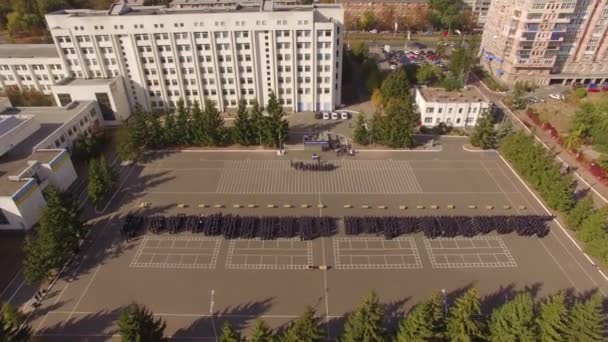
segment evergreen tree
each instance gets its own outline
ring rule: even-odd
[[[323,332],[320,326],[318,318],[315,317],[315,311],[311,306],[307,306],[304,313],[293,322],[290,324],[282,338],[282,342],[314,342],[323,340]]]
[[[106,187],[100,167],[99,163],[96,159],[92,159],[89,163],[88,172],[88,179],[87,190],[88,196],[92,203],[96,206],[100,205],[107,191]]]
[[[238,105],[236,117],[234,122],[233,133],[233,138],[235,142],[242,145],[247,146],[252,144],[251,138],[253,137],[252,130],[252,126],[246,106],[246,100],[241,100]]]
[[[602,311],[602,297],[597,294],[585,301],[577,300],[570,311],[566,331],[566,340],[570,342],[599,342],[604,340],[604,319]]]
[[[397,342],[424,342],[428,341],[441,340],[444,335],[445,326],[442,305],[443,298],[441,293],[435,293],[429,300],[419,304],[411,310],[409,314],[400,322],[397,338]]]
[[[455,342],[467,342],[474,341],[481,338],[483,329],[482,324],[478,319],[478,318],[481,313],[479,293],[474,289],[470,289],[461,297],[457,299],[454,305],[450,310],[446,324],[446,335],[449,340]]]
[[[517,295],[514,299],[494,310],[489,323],[490,341],[495,342],[508,342],[512,341],[531,342],[535,341],[538,334],[535,329],[534,320],[534,307],[530,293],[523,293]]]
[[[165,115],[163,125],[163,140],[164,144],[171,146],[175,145],[179,143],[179,138],[178,133],[176,127],[175,114],[171,112],[167,112]],[[163,145],[162,143],[157,146]]]
[[[28,235],[24,247],[25,256],[24,265],[24,275],[27,284],[47,278],[52,270],[61,266],[66,259],[71,254],[83,232],[83,227],[78,217],[79,213],[75,202],[70,196],[62,195],[54,186],[49,186],[45,191],[46,207],[42,209],[40,220],[34,237]]]
[[[210,145],[217,146],[222,144],[225,142],[224,121],[220,113],[215,106],[214,102],[207,100],[205,103],[204,117],[205,131],[207,143],[206,145]]]
[[[494,128],[494,120],[492,114],[488,111],[486,111],[479,117],[471,135],[471,143],[473,146],[480,147],[485,150],[486,149],[490,149],[496,147],[496,132]]]
[[[192,118],[190,126],[190,134],[192,143],[198,145],[202,145],[206,144],[207,139],[205,129],[205,120],[203,112],[200,107],[198,101],[195,101],[193,106],[191,110],[191,116]]]
[[[101,177],[105,191],[104,192],[104,196],[107,196],[110,192],[117,178],[117,174],[108,163],[102,155],[99,162],[99,173]]]
[[[23,323],[25,318],[23,314],[13,305],[7,302],[2,305],[2,312],[0,316],[4,319],[4,323],[15,327],[19,327]]]
[[[133,126],[128,124],[122,124],[118,129],[117,136],[117,140],[116,144],[120,158],[125,161],[130,160],[136,160],[139,155],[141,146],[137,140],[136,136],[136,132]]]
[[[163,335],[166,327],[166,323],[161,318],[155,319],[153,315],[145,306],[133,303],[122,309],[119,316],[118,327],[121,340],[126,342],[139,341],[153,342],[166,341]]]
[[[28,327],[21,328],[17,325],[10,322],[0,315],[0,341],[5,342],[25,342],[30,341],[31,331]]]
[[[410,89],[408,77],[406,72],[404,68],[399,68],[398,70],[390,74],[382,83],[380,89],[384,105],[388,104],[391,100],[395,98],[401,100],[407,100],[410,96]]]
[[[177,103],[177,106],[175,122],[175,132],[176,140],[177,144],[184,145],[191,145],[192,141],[189,128],[190,120],[190,116],[189,107],[188,110],[185,106],[183,98],[180,98]]]
[[[564,301],[564,297],[561,293],[550,297],[544,302],[540,304],[536,320],[539,337],[540,342],[566,342],[567,340],[565,335],[568,316],[568,312]]]
[[[373,290],[364,300],[357,310],[350,315],[345,325],[341,341],[348,342],[369,341],[367,342],[380,341],[384,341],[385,329],[383,325],[384,311],[382,306],[376,293]]]
[[[162,147],[166,144],[173,143],[165,140],[165,131],[163,130],[163,126],[158,115],[151,113],[147,113],[147,118],[148,124],[147,124],[149,135],[149,141],[146,147],[151,148],[158,148]]]
[[[268,116],[263,120],[265,121],[263,135],[265,144],[271,146],[279,148],[287,141],[288,135],[288,122],[283,118],[284,114],[284,111],[275,94],[271,92],[266,109]]]
[[[388,121],[386,143],[390,146],[396,148],[410,148],[414,146],[414,140],[413,135],[415,126],[414,112],[410,102],[405,99],[400,99],[394,98],[388,103],[386,108],[387,116],[386,120]]]
[[[134,120],[132,130],[133,130],[132,137],[134,144],[138,147],[147,147],[151,146],[151,135],[150,130],[148,126],[148,115],[144,112],[140,106],[136,106],[136,109],[134,115]]]
[[[568,213],[566,217],[566,222],[569,228],[573,230],[578,230],[581,225],[594,211],[594,206],[593,199],[589,196],[585,196],[583,199],[579,200],[575,206]]]
[[[379,112],[375,112],[373,116],[371,122],[371,126],[369,130],[371,139],[370,143],[378,144],[382,144],[386,142],[388,134],[387,124],[385,119]]]
[[[497,142],[500,142],[503,138],[508,136],[512,134],[513,132],[513,125],[511,120],[509,119],[505,119],[499,126],[497,131],[496,134],[496,138]]]
[[[356,143],[363,145],[368,145],[370,142],[370,133],[366,126],[366,119],[364,113],[359,113],[357,117],[355,124],[355,130],[354,128],[353,138]]]
[[[257,101],[258,100],[254,100],[252,107],[250,111],[251,133],[250,141],[255,145],[263,145],[263,140],[264,124],[263,107],[262,109]]]
[[[239,333],[235,331],[231,324],[230,325],[229,321],[225,321],[222,327],[222,330],[218,340],[220,341],[218,342],[239,342],[243,340]]]
[[[275,342],[276,340],[272,331],[262,320],[258,319],[255,323],[253,329],[251,340],[253,342]]]

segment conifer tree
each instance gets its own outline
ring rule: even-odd
[[[214,102],[208,100],[205,102],[204,119],[205,129],[207,144],[205,145],[217,146],[222,144],[225,142],[224,121],[219,111],[215,106]]]
[[[248,112],[246,106],[246,100],[241,100],[238,105],[236,117],[234,122],[233,133],[233,137],[235,142],[242,145],[247,146],[252,144],[251,139],[253,136],[252,131],[252,127]]]
[[[166,144],[171,144],[172,142],[166,140],[162,124],[158,115],[152,113],[148,113],[147,116],[148,124],[147,124],[149,135],[149,144],[145,147],[152,148],[158,148],[162,147]]]
[[[107,190],[106,189],[104,179],[100,169],[99,162],[95,159],[89,160],[88,175],[88,179],[87,190],[88,196],[92,203],[96,206],[100,205],[104,197]]]
[[[155,319],[152,313],[145,307],[135,303],[133,303],[122,309],[119,316],[118,325],[119,332],[122,341],[127,342],[140,341],[155,342],[166,341],[163,335],[166,327],[166,323],[161,318]]]
[[[182,145],[188,145],[192,144],[189,128],[190,120],[190,113],[189,108],[186,108],[183,98],[180,98],[177,103],[176,115],[175,122],[175,129],[176,143]]]
[[[496,147],[496,132],[494,128],[494,119],[492,115],[489,111],[485,111],[478,119],[476,124],[471,135],[471,144],[474,146],[479,147],[483,149],[491,149]]]
[[[355,123],[355,128],[353,134],[353,138],[356,143],[363,145],[368,145],[370,142],[370,133],[366,126],[366,121],[365,114],[361,113],[357,115]]]
[[[311,306],[307,306],[303,314],[290,324],[281,340],[283,342],[314,342],[323,340],[323,332],[320,326],[318,318],[315,317],[315,311]]]
[[[370,143],[377,144],[382,144],[386,142],[387,138],[387,123],[385,118],[379,112],[375,112],[373,116],[371,122],[371,126],[369,130],[371,139]]]
[[[409,314],[400,322],[397,338],[397,342],[424,342],[428,341],[441,340],[444,335],[445,326],[443,309],[442,308],[442,293],[436,293],[428,300],[419,304],[411,310]]]
[[[263,109],[255,99],[250,110],[251,134],[250,141],[256,145],[263,145],[263,137],[265,128],[265,124],[264,120],[265,118],[262,113],[263,113]]]
[[[243,340],[239,333],[235,331],[229,321],[225,321],[222,327],[222,330],[218,340],[220,341],[218,342],[239,342],[243,341]]]
[[[508,342],[512,341],[531,342],[535,341],[538,334],[534,322],[534,307],[530,293],[517,294],[514,299],[494,310],[489,323],[490,341],[495,342]]]
[[[134,115],[134,120],[132,128],[133,130],[133,137],[134,143],[138,148],[150,146],[150,142],[151,138],[150,130],[148,126],[148,115],[144,112],[140,106],[137,106]]]
[[[253,342],[275,342],[276,339],[271,329],[266,325],[264,321],[258,319],[255,323],[253,329],[251,340]]]
[[[198,101],[195,101],[191,110],[191,124],[189,125],[190,129],[190,134],[193,144],[200,145],[204,145],[207,141],[206,137],[205,128],[205,120],[203,112],[200,107]]]
[[[587,218],[593,214],[594,210],[594,206],[593,199],[589,196],[585,196],[583,199],[579,200],[573,208],[568,213],[566,217],[566,222],[569,228],[575,231],[579,229],[582,224]]]
[[[163,125],[163,140],[164,144],[171,146],[178,144],[179,137],[177,135],[175,116],[175,113],[167,112],[165,115]],[[156,146],[161,147],[162,143]]]
[[[107,196],[110,192],[117,178],[117,174],[108,163],[106,159],[102,155],[99,162],[99,173],[101,177],[103,183],[104,189],[104,196]]]
[[[565,335],[568,342],[599,342],[604,340],[604,327],[605,323],[603,314],[602,313],[602,297],[597,294],[585,301],[577,300],[570,311]]]
[[[481,314],[480,299],[477,290],[473,289],[470,289],[461,297],[457,299],[454,305],[450,310],[446,324],[446,336],[450,341],[457,342],[467,342],[474,341],[482,337],[483,328],[482,324],[479,320],[479,315]]]
[[[415,125],[413,111],[413,109],[408,101],[403,99],[392,99],[386,106],[387,117],[386,120],[388,122],[386,142],[389,146],[396,148],[410,148],[414,146],[414,141],[413,136]]]
[[[266,108],[268,115],[263,121],[265,122],[263,131],[264,143],[269,146],[280,147],[287,141],[288,135],[288,124],[284,118],[284,111],[275,94],[271,92],[269,98]]]
[[[21,328],[13,324],[0,315],[0,341],[5,342],[26,342],[30,341],[31,335],[31,331],[29,327],[25,327]]]
[[[383,308],[376,293],[373,290],[364,300],[360,306],[350,315],[345,325],[344,331],[342,336],[341,341],[346,342],[355,342],[362,341],[377,342],[384,341],[385,335],[385,329],[383,324],[384,314]]]
[[[548,298],[548,299],[540,304],[536,320],[539,337],[539,342],[567,342],[565,334],[566,330],[566,325],[568,318],[568,313],[563,294],[558,294]]]
[[[117,136],[117,140],[116,144],[120,158],[125,161],[130,160],[136,160],[139,155],[142,145],[138,141],[136,136],[136,132],[133,126],[127,123],[125,123],[118,128]]]

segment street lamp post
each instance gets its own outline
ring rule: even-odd
[[[448,317],[447,316],[448,312],[447,304],[446,291],[447,290],[443,289],[441,291],[443,295],[443,300],[444,318]]]

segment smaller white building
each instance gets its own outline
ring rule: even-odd
[[[441,123],[445,124],[452,127],[465,128],[474,126],[482,112],[491,110],[491,102],[475,87],[466,87],[460,91],[447,91],[442,88],[416,87],[415,102],[418,108],[421,118],[421,125],[427,127],[433,127]]]

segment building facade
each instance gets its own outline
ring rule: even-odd
[[[67,74],[74,78],[81,79],[122,77],[131,110],[137,105],[147,110],[166,110],[174,107],[179,99],[204,104],[206,100],[214,102],[220,110],[235,108],[242,98],[249,105],[256,101],[265,105],[271,92],[275,93],[286,109],[294,111],[333,109],[341,104],[343,12],[341,5],[275,6],[272,1],[261,1],[250,5],[239,5],[217,8],[174,8],[131,6],[122,3],[114,4],[109,11],[83,10],[66,10],[48,14],[46,20],[60,57],[64,63]]]
[[[415,103],[420,113],[421,121],[421,125],[427,127],[433,127],[442,123],[448,126],[462,128],[473,127],[482,113],[491,110],[491,103],[476,87],[468,87],[460,91],[447,91],[442,88],[436,88],[421,87],[416,88]]]
[[[395,23],[398,23],[398,31],[415,30],[421,30],[425,28],[428,14],[428,0],[343,0],[342,3],[344,10],[345,25],[348,30],[359,30],[361,16],[366,12],[372,12],[376,19],[381,30],[394,30]]]
[[[553,83],[590,82],[602,82],[608,78],[608,39],[606,31],[608,27],[608,5],[606,1],[598,0],[563,0],[545,1],[523,0],[493,0],[488,16],[482,39],[481,48],[482,60],[489,71],[510,85],[520,81],[544,85]]]
[[[466,6],[470,8],[472,12],[476,19],[478,26],[484,26],[487,19],[487,16],[492,0],[463,0]]]

